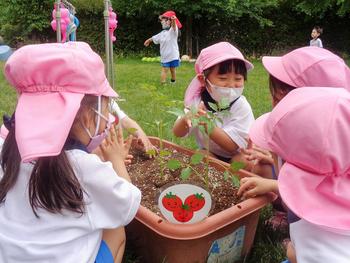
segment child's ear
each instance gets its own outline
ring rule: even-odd
[[[204,74],[199,74],[198,73],[197,78],[200,82],[201,84],[201,86],[205,86],[205,78]]]
[[[91,110],[86,109],[82,111],[79,117],[80,121],[83,125],[89,129],[90,127],[94,127],[95,125],[94,115]]]

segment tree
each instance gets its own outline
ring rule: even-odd
[[[207,0],[198,0],[189,2],[184,0],[172,0],[168,1],[158,0],[136,0],[132,1],[114,0],[113,5],[119,13],[128,17],[145,17],[146,21],[151,21],[144,16],[146,15],[155,17],[167,10],[174,10],[183,22],[185,33],[185,40],[186,42],[185,53],[191,56],[193,49],[193,28],[200,19],[205,19],[213,21],[222,21],[226,20],[231,22],[237,20],[244,15],[246,15],[253,19],[258,21],[261,26],[271,25],[272,22],[264,16],[264,10],[271,7],[276,7],[278,0],[223,0],[219,1]]]
[[[350,12],[350,1],[348,0],[299,0],[297,1],[296,2],[296,7],[299,11],[303,12],[308,15],[318,15],[323,16],[327,10],[336,10],[338,15],[340,16],[344,16],[346,14]]]

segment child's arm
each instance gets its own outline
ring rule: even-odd
[[[173,132],[175,136],[179,137],[183,137],[188,134],[189,131],[192,126],[191,115],[192,114],[190,110],[186,109],[185,110],[186,114],[180,118],[176,120],[176,121],[173,127]],[[197,116],[206,114],[206,111],[204,110],[204,106],[203,102],[201,102],[198,107],[198,109],[196,115]]]
[[[171,19],[171,26],[175,32],[177,26],[176,23],[176,16],[172,16]]]
[[[209,137],[212,140],[217,144],[223,149],[228,152],[233,153],[237,151],[239,147],[224,130],[218,127],[215,127]]]
[[[278,194],[278,187],[277,180],[269,179],[258,177],[246,177],[241,179],[240,183],[241,183],[240,187],[237,193],[237,195],[241,195],[245,198],[255,197],[255,196],[264,194],[269,192],[273,192],[277,194]]]
[[[153,42],[152,37],[150,38],[146,40],[145,39],[144,46],[148,47],[152,42]]]
[[[186,115],[176,120],[173,127],[173,132],[176,137],[183,137],[188,134],[189,130],[191,127],[191,121]]]

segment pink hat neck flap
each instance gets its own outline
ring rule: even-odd
[[[80,107],[80,103],[86,93],[97,96],[118,97],[117,93],[109,85],[104,72],[104,65],[99,55],[92,51],[88,44],[81,42],[68,42],[63,44],[59,43],[32,45],[25,46],[16,51],[7,62],[5,66],[5,75],[10,84],[16,89],[19,94],[18,102],[15,112],[16,139],[21,157],[23,162],[31,161],[40,157],[57,155],[61,152],[75,118],[76,114]]]
[[[203,49],[202,49],[196,61],[195,66],[195,71],[197,75],[201,74],[207,69],[218,64],[227,60],[236,59],[241,60],[245,63],[247,71],[253,69],[253,65],[249,61],[245,59],[242,53],[236,48],[228,42],[220,42]],[[191,105],[193,100],[201,93],[202,86],[196,75],[188,87],[186,91],[184,100],[185,106]]]
[[[250,136],[253,142],[260,146],[268,146],[268,149],[282,157],[286,162],[282,167],[279,177],[279,190],[282,198],[288,207],[298,216],[312,223],[337,229],[350,230],[350,160],[349,156],[350,142],[350,93],[342,88],[328,88],[307,87],[293,90],[276,106],[270,114],[264,116],[254,124],[250,132]]]

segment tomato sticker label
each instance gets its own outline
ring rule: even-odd
[[[233,263],[240,260],[243,246],[244,242],[245,232],[245,226],[241,226],[232,233],[222,238],[218,239],[213,242],[208,254],[207,263],[229,263],[227,262]]]
[[[184,224],[189,224],[198,222],[202,220],[207,217],[212,206],[212,202],[210,194],[204,189],[198,186],[189,184],[179,184],[168,187],[160,194],[158,201],[158,205],[161,212],[164,217],[169,221],[173,223]]]

